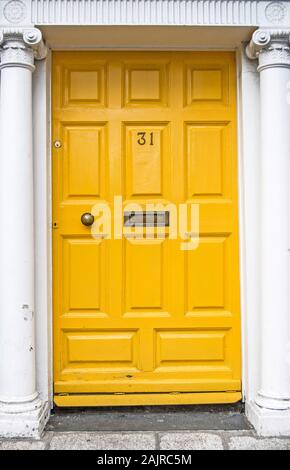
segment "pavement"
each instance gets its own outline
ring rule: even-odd
[[[290,438],[261,438],[256,435],[254,431],[226,431],[194,432],[189,431],[175,432],[114,432],[53,432],[49,431],[44,434],[42,439],[37,441],[25,440],[6,440],[0,441],[0,450],[104,450],[109,451],[113,450],[117,451],[124,450],[185,450],[189,451],[200,450],[290,450]]]
[[[290,437],[259,437],[246,419],[242,404],[230,406],[207,406],[131,407],[87,409],[56,409],[53,413],[47,426],[45,432],[40,440],[13,439],[9,440],[0,440],[0,450],[103,450],[107,451],[134,450],[188,450],[290,450]]]

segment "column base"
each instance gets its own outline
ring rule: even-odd
[[[290,401],[289,397],[278,397],[280,398],[270,396],[266,394],[261,391],[257,393],[257,396],[255,401],[258,406],[265,409],[277,411],[282,411],[289,410],[290,412]]]
[[[0,403],[0,438],[25,438],[40,439],[50,415],[48,403],[40,402],[38,398],[34,409],[27,409],[24,403],[23,411],[20,411],[20,404],[18,403],[13,412],[12,403]]]
[[[262,408],[255,403],[251,402],[246,405],[246,415],[251,424],[253,425],[258,435],[263,436],[290,436],[290,410],[274,410]]]

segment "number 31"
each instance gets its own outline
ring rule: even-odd
[[[137,140],[138,144],[142,146],[146,144],[147,140],[147,133],[145,132],[138,132],[137,134],[138,138]],[[150,132],[149,136],[150,136],[149,146],[150,145],[154,145],[153,138],[153,132]]]

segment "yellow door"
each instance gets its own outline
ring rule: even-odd
[[[239,401],[241,396],[237,177],[236,120],[236,74],[234,54],[229,52],[58,52],[53,55],[53,222],[54,324],[54,391],[56,404],[61,406],[161,404],[182,403],[222,403]],[[82,214],[92,211],[97,202],[106,202],[113,211],[114,196],[122,197],[123,203],[150,203],[198,204],[200,236],[198,249],[182,250],[179,239],[169,238],[167,226],[163,228],[165,236],[160,238],[120,237],[92,237],[91,228],[80,223]]]

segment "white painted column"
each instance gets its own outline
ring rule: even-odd
[[[254,34],[246,52],[250,58],[258,58],[260,77],[260,128],[261,150],[260,161],[261,183],[261,205],[260,209],[261,225],[261,238],[260,249],[261,269],[260,294],[260,329],[261,333],[260,382],[260,388],[255,401],[250,407],[249,416],[261,434],[275,434],[290,433],[290,362],[289,358],[290,338],[290,107],[287,101],[287,88],[290,82],[290,62],[289,31],[273,30],[258,30]]]
[[[0,125],[0,218],[1,222],[0,239],[0,436],[14,436],[36,437],[41,433],[47,412],[39,398],[36,390],[35,355],[34,266],[34,202],[33,198],[32,97],[32,74],[34,70],[34,58],[45,58],[45,49],[40,31],[34,28],[21,30],[5,29],[0,33],[1,54]]]

